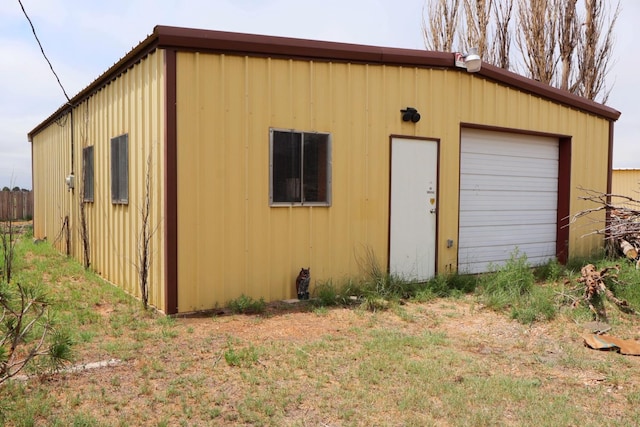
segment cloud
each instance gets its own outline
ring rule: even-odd
[[[423,0],[408,0],[402,3],[385,0],[214,0],[112,0],[106,3],[81,0],[22,0],[35,26],[46,52],[68,93],[72,97],[89,84],[147,36],[157,24],[364,44],[419,49],[423,48],[421,29]],[[30,188],[31,172],[30,148],[25,135],[66,101],[38,46],[17,2],[0,0],[0,83],[0,188],[14,170],[20,186]],[[640,167],[640,148],[636,148],[636,139],[640,131],[640,104],[633,95],[640,93],[636,70],[640,68],[638,57],[627,52],[633,52],[640,15],[640,2],[625,2],[616,29],[615,63],[608,78],[615,83],[608,104],[623,113],[615,126],[614,167]]]
[[[616,40],[614,48],[614,66],[608,76],[608,81],[613,85],[608,104],[622,113],[620,119],[614,124],[614,145],[613,168],[640,168],[640,148],[638,144],[638,135],[640,135],[640,107],[637,97],[640,92],[640,84],[637,77],[640,66],[640,58],[633,53],[636,48],[637,23],[640,16],[640,2],[624,2],[621,13],[615,27]]]
[[[17,117],[9,117],[4,114],[0,114],[0,129],[4,130],[0,135],[0,152],[3,154],[0,157],[0,188],[7,186],[18,186],[22,188],[31,188],[31,147],[27,140],[26,134],[21,132],[20,129],[28,125],[29,120],[33,121],[36,118],[32,117],[19,118]]]

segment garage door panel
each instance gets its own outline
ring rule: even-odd
[[[465,140],[471,143],[466,151],[468,153],[473,153],[495,155],[499,157],[505,156],[520,157],[528,159],[539,159],[558,160],[559,156],[557,139],[548,137],[543,137],[527,135],[520,135],[488,131],[478,131],[463,130]],[[490,145],[485,144],[488,139],[492,140]]]
[[[534,264],[545,262],[555,256],[557,233],[557,202],[559,145],[557,139],[552,138],[491,131],[463,129],[461,134],[459,240],[458,263],[460,271],[474,273],[488,271],[489,265],[502,265],[508,260],[516,247]]]
[[[516,248],[515,247],[508,245],[487,246],[483,252],[474,252],[466,250],[461,252],[462,257],[471,262],[482,262],[489,263],[496,259],[509,259],[515,252]],[[519,254],[521,254],[525,252],[530,253],[537,258],[544,258],[547,251],[554,249],[547,243],[531,243],[516,247]],[[526,256],[529,260],[529,255]]]
[[[473,211],[480,210],[493,211],[518,209],[525,216],[528,210],[550,210],[551,207],[555,208],[557,201],[557,196],[551,192],[529,193],[508,190],[502,191],[470,191],[461,191],[461,202],[464,197],[465,204],[461,204],[460,211]]]
[[[524,157],[512,157],[499,155],[493,156],[486,154],[466,154],[461,164],[461,169],[470,174],[485,174],[491,176],[514,176],[539,178],[543,176],[551,178],[557,178],[558,174],[558,160],[542,159],[537,158],[531,159]]]
[[[517,246],[523,242],[530,243],[542,243],[551,241],[555,241],[555,232],[549,230],[545,223],[535,225],[510,225],[491,227],[475,227],[461,230],[460,247],[473,247],[480,248],[503,244],[509,244],[513,246]]]
[[[554,192],[557,188],[557,177],[551,177],[537,180],[533,180],[529,177],[525,176],[509,176],[509,191],[539,192]],[[466,190],[479,191],[479,189],[488,190],[504,190],[504,183],[496,182],[495,176],[491,176],[475,174],[466,174],[461,177],[460,190]]]
[[[491,270],[491,267],[498,267],[504,264],[505,261],[499,262],[493,260],[500,259],[508,260],[515,249],[509,246],[499,246],[501,247],[489,248],[481,253],[473,253],[473,257],[469,257],[464,253],[461,254],[461,262],[460,273],[470,274],[486,272]],[[548,255],[549,251],[555,249],[549,245],[542,246],[530,245],[524,245],[518,248],[519,253],[527,253],[527,260],[532,265],[541,265],[555,258]]]
[[[557,213],[555,210],[539,211],[529,211],[526,217],[519,211],[503,210],[505,211],[494,211],[489,215],[483,211],[464,211],[460,212],[460,223],[466,223],[473,222],[476,226],[483,227],[489,227],[505,225],[523,225],[546,224],[556,221]]]

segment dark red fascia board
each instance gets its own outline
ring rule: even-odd
[[[171,48],[183,50],[211,51],[221,53],[293,58],[310,60],[356,62],[361,63],[415,66],[427,68],[455,68],[455,59],[453,53],[381,47],[280,37],[183,28],[164,26],[156,26],[154,32],[158,37],[158,47]],[[611,120],[618,120],[620,112],[612,108],[522,76],[495,66],[484,63],[477,75],[517,88],[535,95],[544,97]]]
[[[416,65],[426,67],[441,67],[445,68],[453,66],[453,54],[446,52],[436,52],[352,44],[250,34],[160,26],[156,26],[154,32],[158,37],[158,47],[165,48],[174,48],[178,50],[191,50],[257,56],[281,57],[312,60],[354,62],[362,63],[381,64]]]
[[[538,96],[585,111],[604,118],[615,121],[620,117],[621,113],[613,108],[590,100],[571,93],[565,90],[560,89],[523,76],[483,62],[481,70],[477,73],[484,77]]]
[[[173,49],[177,50],[213,52],[240,55],[288,58],[323,61],[332,61],[395,65],[428,68],[447,68],[465,71],[455,67],[454,53],[372,46],[271,36],[185,28],[159,25],[154,28],[154,32],[93,82],[28,134],[29,139],[70,108],[90,96],[157,48]],[[484,63],[477,75],[574,108],[614,121],[619,118],[620,112],[610,107],[589,100],[497,67]]]

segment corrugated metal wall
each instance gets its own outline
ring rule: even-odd
[[[80,204],[82,180],[82,148],[94,145],[95,175],[94,202],[85,204],[90,249],[91,267],[106,279],[117,284],[133,295],[140,296],[137,274],[138,237],[142,228],[141,211],[145,198],[144,186],[150,158],[151,195],[150,226],[155,233],[151,241],[150,303],[164,309],[163,187],[164,167],[164,55],[162,51],[151,53],[90,97],[74,107],[73,115],[74,135],[73,168],[76,178],[76,190],[70,193],[65,186],[65,175],[71,172],[71,115],[67,114],[57,122],[33,137],[34,192],[35,196],[34,233],[36,237],[46,237],[64,252],[68,243],[62,232],[65,217],[69,218],[70,239],[69,244],[73,256],[83,262],[83,246],[81,241]],[[110,139],[125,133],[129,134],[129,203],[125,205],[111,204]]]
[[[626,196],[636,200],[640,200],[640,169],[614,169],[612,172],[612,188],[611,193],[617,195]],[[612,203],[621,203],[621,199],[614,199]]]
[[[457,70],[449,70],[245,57],[195,53],[179,53],[177,68],[178,196],[179,282],[178,297],[179,311],[199,310],[223,304],[242,294],[269,300],[294,297],[293,281],[301,266],[311,266],[312,281],[344,278],[361,272],[358,260],[370,248],[384,267],[387,263],[390,135],[416,136],[440,139],[438,251],[438,272],[456,269],[457,246],[446,248],[447,238],[457,241],[460,138],[461,123],[484,125],[572,137],[571,213],[587,207],[577,199],[577,186],[606,190],[609,122]],[[269,207],[269,127],[332,133],[333,202],[331,207]],[[603,245],[597,236],[583,238],[583,222],[573,226],[569,241],[572,256],[587,254]],[[420,123],[402,122],[400,109],[415,106],[423,117]]]
[[[61,250],[66,252],[67,248],[64,227],[72,213],[72,197],[65,184],[65,177],[71,173],[71,129],[70,114],[65,114],[48,127],[38,134],[32,143],[33,185],[34,197],[34,236],[38,238],[46,238]]]

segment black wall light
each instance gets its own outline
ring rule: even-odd
[[[407,107],[406,109],[402,110],[401,109],[402,116],[402,120],[406,122],[410,121],[414,123],[416,123],[420,120],[421,116],[420,115],[416,109],[412,107]]]

